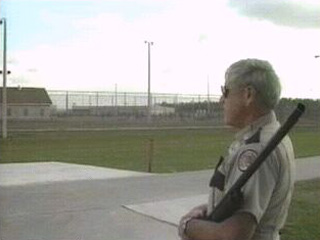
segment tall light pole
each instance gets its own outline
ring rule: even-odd
[[[11,73],[9,72],[7,72],[7,58],[6,54],[7,50],[6,42],[7,38],[6,29],[6,22],[5,18],[2,18],[0,21],[0,25],[3,26],[3,69],[1,73],[3,74],[3,79],[2,98],[2,138],[5,139],[7,138],[7,85],[6,87],[7,81],[7,74]]]
[[[151,55],[150,48],[152,44],[153,46],[153,42],[145,41],[145,44],[148,44],[148,98],[147,115],[147,120],[149,124],[151,121],[151,73],[150,69],[151,65]]]

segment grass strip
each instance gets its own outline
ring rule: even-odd
[[[40,162],[56,161],[70,163],[74,163],[138,171],[147,171],[148,159],[148,147],[150,139],[153,139],[154,147],[152,161],[152,166],[153,172],[163,173],[164,172],[173,172],[190,171],[213,168],[220,156],[227,154],[227,149],[233,138],[234,132],[229,129],[215,129],[209,128],[207,129],[137,130],[121,131],[105,131],[97,132],[93,131],[71,132],[19,133],[11,134],[7,140],[0,140],[0,163],[27,162]],[[320,155],[320,132],[319,128],[298,128],[290,133],[295,149],[296,156],[300,157],[315,156]]]
[[[285,227],[282,231],[283,233],[281,237],[282,240],[320,240],[320,223],[319,219],[320,215],[320,206],[319,202],[320,196],[320,178],[316,179],[297,182],[295,188],[291,205],[289,211],[288,218]]]

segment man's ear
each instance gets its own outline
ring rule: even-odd
[[[245,94],[246,104],[247,106],[251,105],[255,102],[257,91],[251,86],[247,86],[245,89]]]

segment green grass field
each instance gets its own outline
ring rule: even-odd
[[[296,183],[291,206],[290,206],[288,218],[285,227],[282,232],[281,240],[320,240],[320,223],[319,219],[320,213],[320,206],[319,202],[320,196],[320,179],[314,179],[316,180],[303,181]]]
[[[210,128],[206,129],[132,130],[89,131],[75,132],[47,132],[11,133],[6,141],[1,140],[1,152],[0,163],[21,162],[54,161],[83,164],[139,171],[147,171],[148,147],[151,138],[154,144],[153,151],[152,168],[153,172],[169,172],[190,171],[210,168],[214,167],[220,156],[225,154],[228,146],[232,141],[234,132],[229,129],[215,129]],[[295,148],[297,157],[302,157],[320,155],[320,132],[319,128],[295,128],[290,134]]]

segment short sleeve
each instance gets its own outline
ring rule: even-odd
[[[279,164],[275,154],[271,154],[261,165],[244,186],[242,190],[244,195],[244,204],[237,212],[246,212],[252,214],[255,218],[258,224],[261,219],[269,204],[271,197],[276,185],[279,174]],[[251,164],[255,161],[261,146],[256,146],[252,145],[246,148],[245,148],[238,152],[233,168],[230,178],[229,186],[233,185],[234,183],[247,168]]]
[[[277,182],[279,172],[277,160],[275,155],[270,155],[254,174],[252,176],[248,181],[243,188],[244,198],[244,202],[243,207],[238,211],[242,212],[246,212],[250,213],[255,217],[257,222],[259,223],[262,217],[268,206]]]

